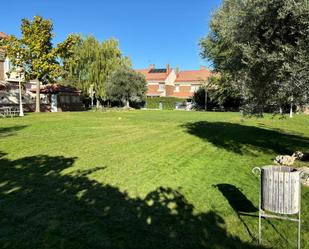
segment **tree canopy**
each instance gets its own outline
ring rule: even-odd
[[[203,57],[212,61],[215,70],[219,71],[224,78],[229,79],[231,84],[242,96],[248,112],[262,113],[265,107],[270,105],[280,107],[288,102],[294,104],[301,105],[308,101],[309,83],[309,5],[307,0],[257,0],[253,1],[235,0],[224,0],[222,5],[214,14],[210,24],[211,31],[200,43]]]
[[[20,39],[12,35],[2,41],[4,49],[7,55],[15,68],[19,66],[23,69],[23,74],[26,80],[31,80],[38,79],[37,89],[36,106],[36,111],[40,112],[40,83],[46,83],[53,82],[62,75],[63,71],[61,63],[61,58],[67,58],[73,53],[72,49],[75,43],[79,40],[78,36],[70,35],[68,37],[64,42],[59,44],[53,48],[52,39],[54,37],[53,30],[53,25],[51,20],[44,19],[40,16],[35,16],[32,20],[22,19],[21,26],[21,31],[22,35]]]
[[[128,58],[123,56],[120,50],[118,41],[111,39],[101,42],[97,41],[93,36],[89,36],[81,40],[81,41],[74,49],[74,55],[66,60],[67,70],[66,80],[75,85],[86,93],[91,89],[95,94],[96,98],[104,101],[107,97],[107,82],[109,75],[119,67],[130,66],[131,62]]]
[[[108,85],[107,90],[108,88],[108,93],[109,99],[123,102],[129,108],[129,101],[140,101],[145,99],[145,95],[147,88],[147,83],[145,77],[141,74],[128,67],[122,67],[114,71],[109,78]]]

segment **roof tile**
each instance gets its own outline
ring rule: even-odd
[[[0,31],[0,38],[8,38],[8,35],[7,35],[3,32]]]
[[[150,80],[158,81],[159,80],[166,80],[167,77],[173,69],[171,68],[169,68],[169,70],[166,69],[167,72],[163,72],[153,73],[150,71],[154,69],[153,68],[149,68],[147,69],[139,69],[135,70],[135,71],[140,73],[144,75],[147,81]]]
[[[212,75],[211,71],[208,70],[204,68],[199,69],[201,70],[190,70],[180,71],[177,75],[176,83],[177,82],[188,82],[197,81],[206,80]]]

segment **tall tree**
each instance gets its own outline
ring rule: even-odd
[[[62,74],[61,57],[68,57],[72,52],[73,45],[78,41],[78,37],[70,34],[67,39],[62,43],[53,48],[52,39],[54,37],[53,30],[53,25],[51,20],[46,20],[39,16],[35,16],[33,20],[22,19],[21,30],[22,35],[20,39],[12,35],[3,41],[3,46],[14,67],[21,66],[23,69],[24,76],[26,80],[37,80],[36,95],[36,112],[40,112],[40,85],[46,83],[53,82]]]
[[[122,67],[114,71],[109,78],[108,85],[107,90],[108,88],[108,96],[111,100],[122,101],[127,108],[129,107],[129,101],[140,101],[145,99],[145,95],[147,88],[147,83],[145,77],[141,74],[136,72],[132,69],[127,67]]]
[[[267,105],[275,105],[279,107],[288,101],[292,104],[300,105],[309,100],[306,96],[309,91],[309,75],[308,71],[309,55],[309,7],[307,0],[257,0],[253,1],[233,0],[225,0],[222,5],[215,13],[210,23],[211,31],[208,36],[201,40],[202,56],[213,61],[214,67],[229,79],[242,95],[248,112],[256,112],[260,114]]]
[[[75,47],[74,52],[73,60],[65,61],[68,66],[68,72],[66,80],[75,83],[77,87],[84,90],[84,92],[94,92],[97,99],[104,101],[107,97],[107,84],[108,78],[112,72],[116,70],[118,67],[129,66],[131,65],[130,60],[126,57],[123,56],[119,48],[118,40],[110,39],[101,43],[92,36],[89,36],[84,39]]]

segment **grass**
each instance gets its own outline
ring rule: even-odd
[[[251,172],[253,167],[271,164],[275,155],[300,150],[309,151],[309,116],[296,116],[292,119],[267,116],[263,119],[243,119],[236,113],[210,113],[163,111],[132,111],[128,112],[113,112],[55,113],[29,114],[22,118],[0,119],[0,248],[126,248],[165,248],[257,248],[258,223],[257,214],[259,181]],[[292,223],[272,220],[263,222],[264,248],[295,248],[297,225]],[[302,198],[302,248],[309,248],[309,190],[303,187]],[[306,162],[298,162],[297,166],[305,166]],[[240,211],[251,215],[240,215]]]

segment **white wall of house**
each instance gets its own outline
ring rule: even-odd
[[[184,86],[189,86],[190,88],[190,92],[196,92],[201,86],[202,88],[203,83],[198,81],[193,81],[189,82],[190,81],[186,82],[175,82],[175,85]]]
[[[175,81],[177,77],[175,72],[173,69],[167,77],[165,81],[165,84],[168,85],[174,85]]]
[[[165,85],[166,84],[165,81],[161,80],[160,81],[154,80],[148,80],[147,83],[147,85],[154,85],[158,86],[159,90],[158,89],[159,95],[160,96],[166,96]],[[153,95],[149,95],[147,96],[151,96]],[[158,96],[157,94],[156,96]]]
[[[6,57],[4,63],[4,77],[5,81],[14,82],[19,82],[21,76],[22,81],[24,78],[23,74],[19,75],[16,71],[13,70],[13,66],[8,57]],[[30,81],[27,85],[30,90],[31,86],[29,86],[29,84],[34,85],[35,83],[35,81]]]
[[[12,90],[8,92],[6,91],[0,91],[0,105],[15,105],[19,104],[19,94],[18,90]],[[28,92],[24,92],[22,95],[23,100],[23,104],[35,104],[35,93]],[[50,102],[47,94],[40,94],[41,103],[44,104],[49,104]]]
[[[13,71],[11,70],[13,70],[13,66],[8,57],[7,56],[4,62],[4,79],[8,81],[14,81],[19,80],[19,77],[17,73]]]

